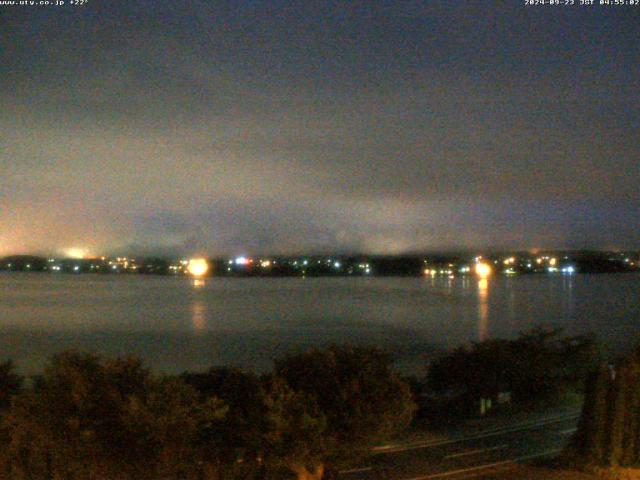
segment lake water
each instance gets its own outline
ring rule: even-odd
[[[272,359],[286,351],[331,343],[347,342],[385,347],[395,354],[401,369],[418,373],[427,358],[439,349],[455,347],[461,343],[495,337],[510,337],[538,325],[563,326],[569,334],[595,332],[613,354],[630,348],[640,340],[640,274],[496,276],[484,281],[476,278],[358,278],[208,279],[201,281],[181,277],[0,273],[0,358],[13,358],[23,373],[38,372],[50,354],[72,347],[110,355],[131,354],[142,357],[154,370],[174,373],[190,369],[204,369],[214,365],[230,364],[258,370],[270,369]]]

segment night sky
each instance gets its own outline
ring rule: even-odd
[[[471,248],[640,248],[640,7],[524,7],[524,0],[503,1],[381,2],[117,1],[90,0],[86,7],[0,7],[0,253],[57,253],[74,246],[90,253],[131,253],[238,254],[316,252],[392,253]]]

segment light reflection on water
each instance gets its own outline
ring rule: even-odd
[[[195,299],[191,305],[192,319],[193,330],[197,333],[201,333],[205,331],[207,318],[206,320],[207,307],[205,301],[199,299]]]
[[[477,280],[478,288],[478,340],[483,341],[487,339],[488,333],[489,296],[489,282],[487,278],[481,278]]]
[[[259,369],[269,368],[272,358],[289,349],[344,342],[380,345],[397,353],[403,365],[413,368],[424,363],[422,356],[437,348],[453,348],[461,343],[495,337],[511,337],[540,324],[563,327],[571,334],[595,331],[614,351],[630,347],[640,338],[640,275],[572,275],[504,277],[496,274],[485,280],[476,277],[436,278],[235,279],[128,276],[15,274],[0,274],[0,359],[13,358],[27,370],[38,370],[49,354],[71,347],[113,354],[129,353],[142,356],[154,368],[173,372],[228,363]]]

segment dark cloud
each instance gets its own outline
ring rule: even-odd
[[[130,248],[217,253],[353,250],[380,252],[485,246],[544,247],[640,247],[637,131],[640,126],[638,8],[526,8],[518,2],[321,2],[193,2],[188,4],[136,1],[125,3],[93,2],[84,8],[7,7],[1,12],[0,65],[3,87],[0,93],[0,253],[19,251],[54,251],[76,245],[99,251]]]

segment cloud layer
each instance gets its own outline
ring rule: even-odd
[[[2,12],[0,122],[0,254],[22,251],[51,252],[77,245],[96,252],[132,249],[214,254],[263,252],[336,251],[394,252],[473,247],[640,247],[639,131],[640,127],[638,9],[529,9],[506,2],[450,7],[451,2],[351,3],[330,2],[315,8],[304,2],[195,2],[186,4],[137,1],[125,4],[91,3],[84,8],[17,9]]]

